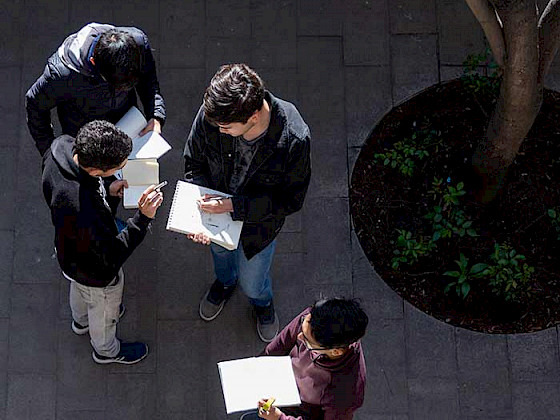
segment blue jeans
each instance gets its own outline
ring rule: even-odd
[[[213,243],[210,245],[213,258],[216,278],[226,287],[233,286],[237,283],[240,284],[245,294],[249,297],[250,303],[256,306],[268,306],[273,298],[270,272],[276,244],[276,239],[250,260],[246,259],[241,243],[236,250],[231,251]]]

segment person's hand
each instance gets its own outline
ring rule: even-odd
[[[111,183],[109,187],[109,194],[110,196],[114,196],[122,198],[124,192],[124,188],[128,188],[128,184],[126,180],[116,180]]]
[[[191,233],[186,235],[188,239],[189,239],[196,243],[200,243],[206,245],[210,245],[211,241],[210,238],[203,233],[191,234]]]
[[[261,399],[258,403],[258,413],[259,417],[260,417],[267,420],[278,420],[282,414],[283,414],[281,410],[274,406],[270,407],[271,408],[267,411],[262,411],[261,408],[267,401],[267,399]]]
[[[209,213],[217,214],[221,213],[232,212],[233,210],[232,200],[229,198],[225,198],[221,196],[217,195],[210,194],[206,194],[198,200],[199,208],[203,211]]]
[[[161,135],[161,125],[160,121],[154,118],[151,118],[148,122],[148,123],[142,130],[139,134],[141,136],[151,131],[154,131]]]
[[[154,218],[157,210],[163,202],[163,193],[160,191],[155,191],[154,188],[157,185],[150,185],[143,193],[138,201],[139,211],[144,215],[149,218]]]

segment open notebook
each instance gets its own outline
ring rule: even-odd
[[[137,108],[133,106],[127,112],[115,125],[131,137],[133,144],[133,149],[128,159],[155,158],[159,158],[172,148],[161,135],[153,131],[151,131],[142,136],[138,135],[148,123],[143,115]]]
[[[124,189],[123,200],[123,204],[124,208],[129,209],[138,208],[138,201],[143,192],[152,184],[157,185],[159,182],[159,165],[156,159],[137,159],[135,160],[129,160],[126,165],[122,168],[122,175],[123,179],[127,180],[129,187]]]
[[[299,393],[296,383],[291,361],[289,356],[263,356],[220,362],[218,366],[226,408],[227,414],[235,412],[256,409],[259,399],[274,397],[276,406],[296,406],[301,404]]]
[[[230,195],[221,192],[182,181],[178,181],[173,199],[171,209],[166,228],[169,230],[181,233],[204,233],[215,243],[229,250],[236,249],[238,245],[243,222],[232,220],[230,213],[212,214],[200,211],[197,200],[205,194],[216,194],[226,198]]]

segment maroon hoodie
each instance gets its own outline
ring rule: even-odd
[[[308,314],[312,308],[308,308],[291,321],[265,349],[262,355],[273,356],[281,356],[290,355],[296,381],[302,402],[299,407],[288,407],[281,409],[284,413],[279,420],[349,420],[353,418],[353,412],[363,405],[366,376],[365,362],[360,342],[351,345],[348,352],[342,357],[334,360],[316,352],[308,350],[303,342],[297,340],[297,336],[301,330],[300,320],[302,316]]]

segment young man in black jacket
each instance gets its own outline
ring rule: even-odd
[[[118,321],[124,283],[122,265],[144,238],[148,227],[163,199],[162,193],[150,187],[144,192],[139,201],[139,209],[133,217],[128,219],[126,228],[119,232],[106,198],[108,194],[116,197],[127,184],[123,179],[114,181],[107,192],[101,177],[108,177],[124,166],[132,149],[132,141],[126,134],[107,121],[92,121],[80,129],[75,140],[67,134],[57,138],[45,154],[42,181],[44,195],[51,212],[51,216],[55,231],[55,244],[57,257],[64,276],[71,281],[70,292],[70,304],[73,318],[72,329],[76,334],[90,333],[94,361],[98,363],[118,363],[131,364],[142,360],[148,353],[147,345],[140,343],[121,343],[116,337],[116,325]]]
[[[274,308],[270,271],[275,248],[275,240],[287,216],[301,209],[310,180],[310,131],[294,105],[275,97],[265,89],[259,76],[245,64],[223,65],[214,76],[204,95],[204,101],[194,121],[185,146],[185,177],[187,181],[231,194],[233,198],[221,199],[204,198],[200,204],[202,210],[211,213],[229,212],[234,220],[243,221],[240,243],[236,250],[229,251],[215,244],[211,245],[216,279],[200,302],[199,312],[201,318],[208,321],[216,318],[231,295],[237,283],[241,285],[257,313],[257,331],[262,341],[271,342],[278,332],[279,324]],[[209,238],[202,234],[187,236],[195,242],[210,244]]]
[[[79,129],[86,123],[93,120],[101,119],[116,123],[130,107],[137,104],[136,92],[142,103],[145,115],[149,121],[143,132],[154,131],[161,132],[161,126],[165,120],[165,104],[160,92],[154,60],[147,37],[141,30],[131,27],[116,27],[106,24],[90,23],[76,33],[69,36],[49,59],[43,73],[28,91],[26,95],[27,122],[31,134],[41,155],[45,154],[54,139],[50,113],[51,109],[56,108],[63,133],[75,137]]]

